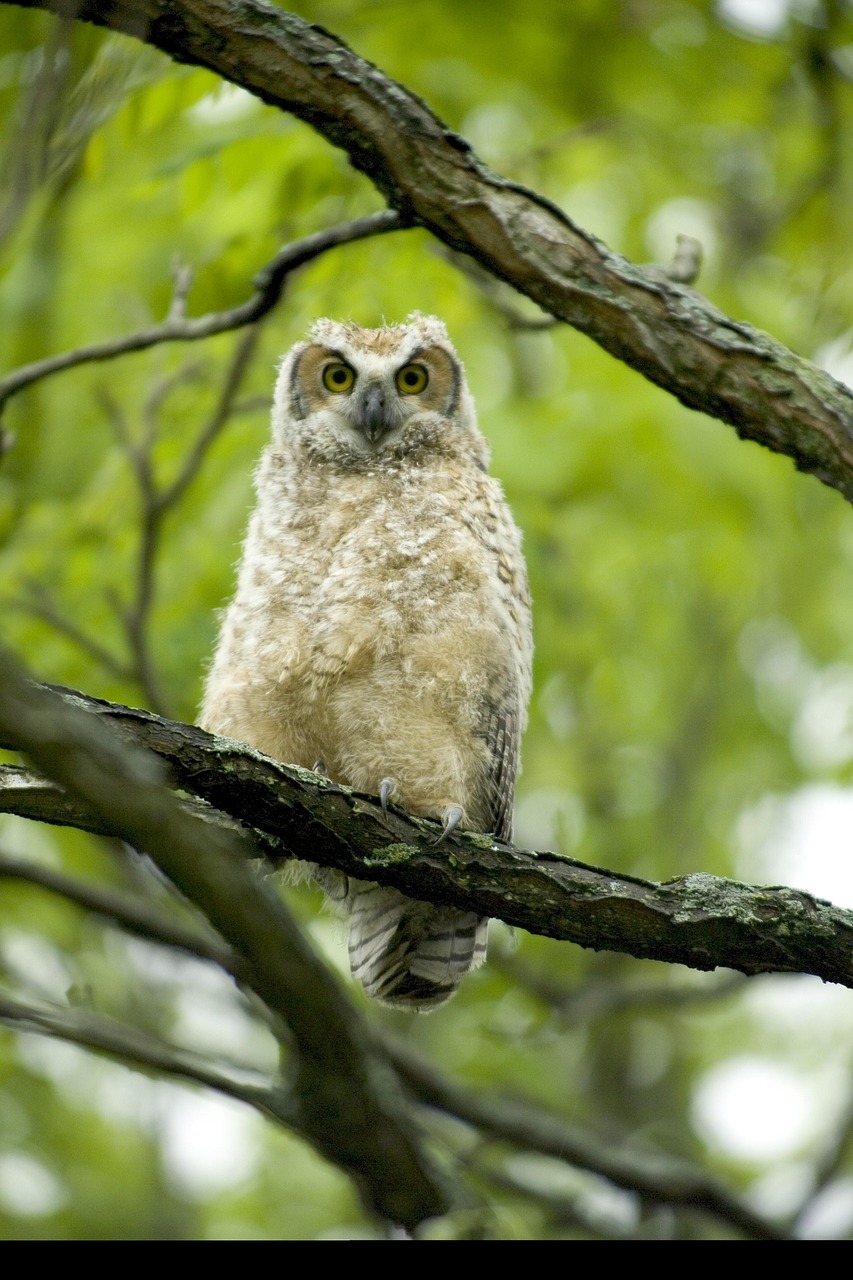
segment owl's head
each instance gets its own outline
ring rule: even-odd
[[[475,411],[462,366],[441,320],[415,312],[403,324],[372,329],[322,318],[313,325],[306,341],[296,344],[284,358],[277,381],[273,413],[273,437],[278,448],[304,450],[307,455],[347,465],[381,465],[382,461],[427,451],[457,454],[484,466],[488,460],[487,446],[477,427]]]

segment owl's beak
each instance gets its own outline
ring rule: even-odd
[[[365,386],[358,409],[357,424],[372,444],[394,426],[397,421],[393,406],[389,402],[385,390],[379,382],[370,382]]]

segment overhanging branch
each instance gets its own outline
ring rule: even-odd
[[[345,149],[353,166],[366,175],[407,223],[418,223],[451,248],[467,255],[690,406],[731,423],[740,435],[792,458],[796,465],[853,499],[853,394],[844,386],[767,335],[718,311],[703,296],[632,264],[600,243],[548,200],[489,171],[464,140],[450,130],[419,97],[393,81],[322,28],[256,0],[28,0],[17,3],[85,20],[145,41],[180,62],[202,66],[308,123],[331,143]]]

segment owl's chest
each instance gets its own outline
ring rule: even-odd
[[[463,597],[472,606],[494,577],[494,564],[475,524],[454,487],[410,482],[396,484],[349,486],[339,492],[327,493],[323,508],[294,505],[276,537],[268,541],[270,578],[275,580],[282,604],[316,629],[350,624],[355,615],[372,617],[377,627],[389,631],[429,629],[428,611],[434,617],[447,609],[457,610]]]
[[[371,618],[382,635],[433,630],[444,617],[467,604],[472,611],[488,580],[488,566],[481,545],[469,529],[441,503],[405,511],[365,513],[355,525],[342,532],[329,554],[312,609],[316,622],[332,626],[357,614]]]

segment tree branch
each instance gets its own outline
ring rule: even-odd
[[[67,790],[76,803],[91,810],[121,838],[149,854],[168,878],[205,913],[213,926],[250,967],[252,989],[278,1021],[280,1033],[289,1050],[288,1091],[292,1097],[291,1122],[325,1156],[350,1174],[372,1213],[410,1228],[450,1207],[450,1194],[423,1151],[388,1068],[372,1054],[362,1023],[329,970],[316,957],[277,896],[239,857],[240,844],[179,806],[163,785],[163,767],[149,752],[127,742],[73,702],[27,682],[12,659],[0,656],[0,736],[28,754],[41,771]]]
[[[77,880],[52,869],[9,856],[0,855],[0,879],[21,881],[42,888],[118,925],[126,931],[146,940],[183,951],[197,958],[213,962],[242,981],[248,981],[250,970],[235,953],[212,936],[206,936],[197,928],[190,928],[170,919],[139,897]]]
[[[732,424],[738,434],[791,457],[797,465],[853,500],[853,392],[767,335],[720,312],[697,293],[630,263],[587,233],[547,199],[489,171],[464,140],[448,128],[420,98],[389,78],[325,30],[258,0],[142,0],[16,0],[21,4],[88,21],[142,40],[180,62],[203,66],[308,123],[330,142],[346,150],[352,164],[374,183],[406,225],[420,224],[453,249],[466,254],[688,405]]]
[[[281,764],[238,743],[211,736],[201,729],[65,690],[61,698],[69,708],[84,709],[120,728],[124,737],[157,753],[169,767],[173,782],[254,829],[276,838],[288,855],[396,887],[409,896],[472,910],[533,932],[587,946],[709,970],[721,966],[747,973],[803,972],[853,987],[853,914],[791,887],[755,887],[698,872],[660,884],[594,867],[552,853],[523,851],[474,833],[450,836],[438,850],[433,843],[437,825],[393,809],[385,816],[378,801],[297,767]],[[14,721],[0,722],[0,748],[28,750]],[[144,837],[127,836],[121,813],[113,830],[148,852]]]
[[[164,322],[122,337],[94,343],[20,367],[0,380],[0,413],[8,400],[26,387],[48,376],[85,363],[106,360],[168,342],[200,340],[255,323],[269,313],[280,299],[289,274],[333,247],[398,229],[403,225],[398,213],[386,210],[311,235],[283,247],[255,278],[256,291],[248,301],[235,307],[193,318],[171,317]]]
[[[285,1091],[272,1089],[268,1084],[241,1082],[210,1067],[197,1056],[141,1031],[87,1011],[27,1004],[0,992],[0,1020],[19,1030],[32,1031],[76,1044],[115,1059],[125,1064],[156,1071],[202,1085],[254,1106],[292,1127],[293,1119],[289,1109],[282,1105]]]
[[[656,1152],[632,1150],[623,1144],[617,1144],[521,1100],[504,1096],[492,1099],[461,1089],[409,1048],[383,1037],[382,1046],[397,1070],[422,1103],[439,1108],[499,1140],[542,1153],[597,1174],[648,1199],[706,1212],[730,1223],[752,1239],[787,1239],[789,1234],[751,1211],[714,1178],[686,1161]]]
[[[742,974],[732,973],[721,975],[713,984],[669,986],[661,983],[633,986],[621,981],[588,979],[579,985],[570,986],[555,982],[507,952],[491,946],[489,953],[490,964],[549,1008],[567,1024],[576,1026],[628,1010],[641,1011],[674,1009],[722,1000],[742,990],[746,979]]]

